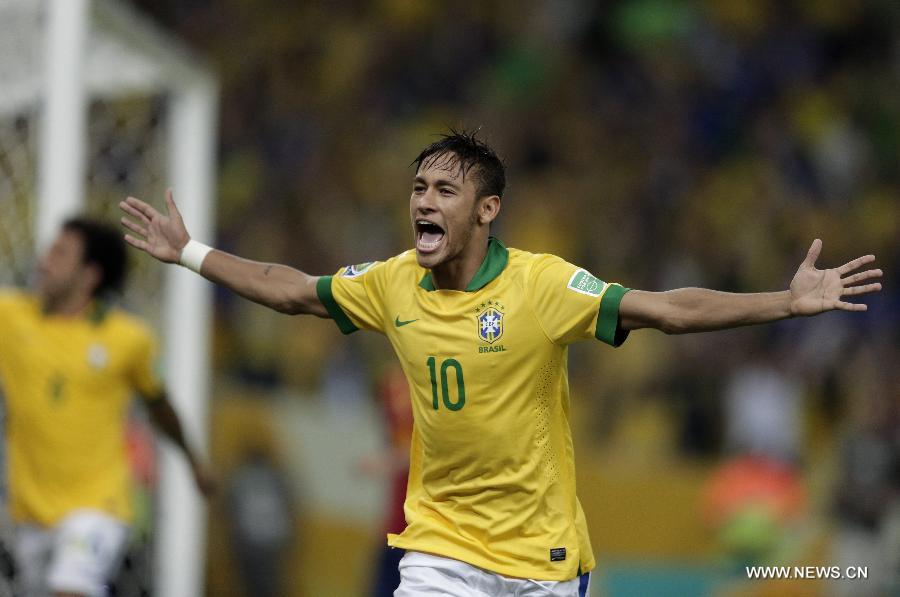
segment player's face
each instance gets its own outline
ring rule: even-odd
[[[415,177],[410,202],[410,211],[415,240],[417,259],[420,266],[431,269],[461,256],[468,249],[478,224],[477,205],[478,201],[475,177],[471,168],[465,175],[454,160],[448,160],[443,156],[438,156],[422,164]]]
[[[76,232],[69,230],[62,230],[40,261],[38,272],[38,291],[41,297],[52,302],[68,296],[76,289],[86,283],[86,266],[83,262],[84,244],[82,237]]]

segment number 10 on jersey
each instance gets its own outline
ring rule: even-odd
[[[439,370],[440,392],[444,406],[451,411],[459,411],[465,404],[465,387],[462,366],[456,359],[448,358],[440,363]],[[426,360],[429,370],[434,410],[439,410],[438,383],[438,369],[435,356],[431,356]],[[455,400],[451,400],[451,394],[448,382],[448,372],[452,368],[456,382],[456,393]]]

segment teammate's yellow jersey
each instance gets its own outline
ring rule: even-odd
[[[6,439],[11,514],[15,521],[51,525],[75,508],[98,509],[127,522],[132,516],[130,473],[124,438],[128,402],[134,391],[149,399],[161,396],[162,388],[154,372],[156,341],[150,330],[137,319],[116,308],[105,310],[97,303],[85,317],[45,316],[36,297],[22,293],[0,292],[0,383],[7,407]]]
[[[546,580],[568,580],[595,567],[582,509],[576,497],[573,448],[569,424],[567,345],[578,340],[596,338],[617,347],[628,335],[618,327],[618,306],[627,289],[605,282],[555,256],[509,249],[492,237],[485,260],[465,291],[435,290],[430,273],[417,264],[414,250],[385,261],[348,267],[318,280],[317,294],[344,334],[364,328],[384,333],[392,343],[409,383],[415,420],[405,512],[408,525],[401,535],[389,535],[389,545],[449,557],[508,576]]]

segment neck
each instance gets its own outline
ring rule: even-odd
[[[435,288],[439,289],[464,291],[478,271],[486,257],[488,248],[488,238],[474,240],[469,244],[470,250],[458,256],[457,258],[441,264],[431,269],[432,278]]]
[[[74,317],[82,315],[88,309],[92,302],[92,296],[88,294],[77,293],[73,293],[67,296],[53,297],[45,297],[42,304],[43,312],[48,315],[54,315],[66,317]]]

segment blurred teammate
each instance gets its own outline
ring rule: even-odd
[[[555,256],[510,249],[488,234],[492,222],[499,215],[505,183],[504,166],[489,146],[467,134],[451,134],[424,149],[415,160],[416,171],[409,205],[416,248],[385,261],[345,267],[333,276],[313,276],[285,266],[241,259],[191,240],[170,193],[166,197],[167,215],[132,197],[121,203],[129,243],[165,262],[182,264],[252,300],[285,313],[331,317],[345,334],[364,328],[385,334],[394,347],[410,386],[415,425],[412,440],[405,531],[389,537],[389,544],[407,550],[400,565],[402,582],[395,595],[585,595],[594,561],[583,513],[575,494],[574,458],[568,419],[567,345],[580,340],[597,339],[615,347],[623,343],[631,329],[656,328],[668,333],[702,332],[815,314],[834,309],[862,311],[866,306],[844,302],[844,297],[881,290],[878,283],[850,286],[881,276],[880,269],[851,273],[875,259],[869,254],[835,269],[815,269],[822,242],[815,240],[786,292],[735,294],[692,288],[661,292],[637,291],[603,281]],[[599,235],[597,242],[613,243],[615,238]]]
[[[7,445],[11,516],[16,524],[15,550],[22,595],[101,596],[127,545],[132,501],[125,437],[127,408],[134,392],[145,400],[154,423],[185,452],[199,489],[206,494],[212,487],[208,473],[186,442],[179,421],[154,370],[156,341],[145,324],[106,301],[124,282],[126,249],[115,229],[83,218],[67,221],[40,263],[37,294],[11,291],[0,293],[0,377],[7,405]]]

